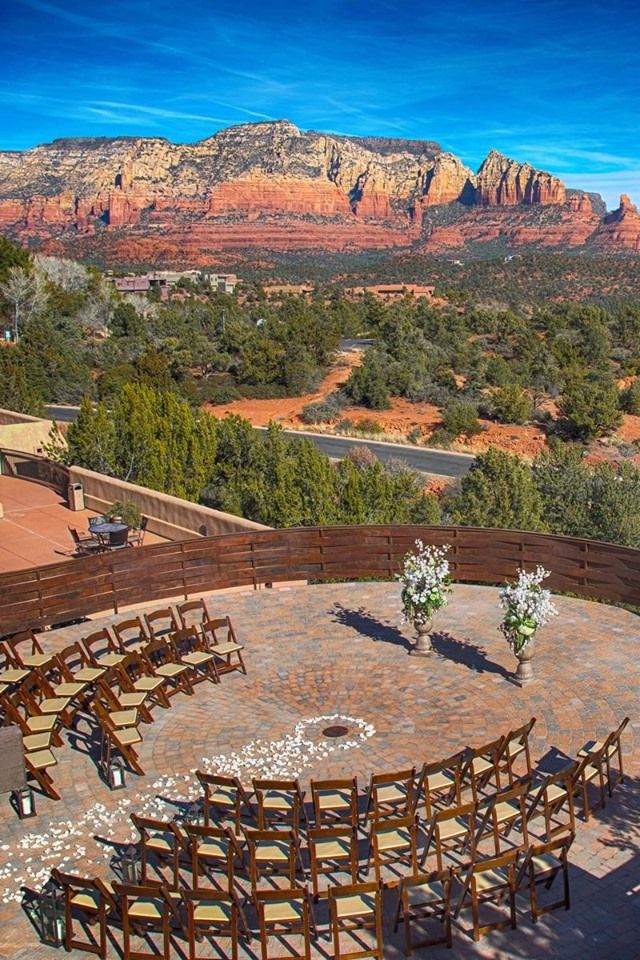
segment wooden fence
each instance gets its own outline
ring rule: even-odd
[[[449,555],[454,580],[502,584],[522,567],[530,569],[539,563],[553,572],[548,584],[554,590],[626,604],[640,604],[640,550],[598,542],[514,531],[459,527],[389,525],[305,528],[253,531],[136,548],[0,575],[0,634],[66,622],[86,615],[177,596],[197,596],[209,590],[241,586],[257,586],[284,581],[390,579],[399,571],[403,555],[412,548],[417,537],[436,545],[451,544]]]

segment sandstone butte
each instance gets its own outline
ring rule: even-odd
[[[195,144],[174,144],[162,138],[123,137],[62,139],[24,151],[0,151],[0,233],[53,253],[94,257],[110,262],[218,263],[243,251],[348,250],[395,247],[437,253],[457,250],[499,239],[511,247],[582,247],[609,252],[640,250],[640,216],[627,197],[622,197],[620,208],[609,215],[598,195],[567,191],[558,177],[491,151],[476,174],[435,142],[337,136],[301,131],[288,121],[233,126]]]

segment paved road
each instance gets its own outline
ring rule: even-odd
[[[313,441],[319,449],[332,458],[341,459],[354,446],[366,446],[383,462],[400,459],[407,462],[410,466],[419,471],[440,476],[458,478],[464,476],[469,470],[474,460],[474,456],[432,449],[351,438],[346,438],[300,431],[288,431],[283,432],[293,436],[304,436]]]
[[[366,446],[383,462],[400,459],[407,462],[411,467],[422,472],[440,476],[458,478],[467,473],[474,460],[473,456],[432,449],[351,438],[345,438],[329,435],[298,431],[284,431],[293,436],[306,436],[314,442],[316,446],[331,458],[340,459],[354,446]],[[79,407],[52,405],[45,408],[48,417],[64,422],[71,422],[76,419]]]

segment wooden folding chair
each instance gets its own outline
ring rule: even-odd
[[[444,871],[436,871],[424,874],[416,874],[402,878],[399,888],[399,897],[394,928],[397,933],[398,926],[402,921],[404,932],[405,956],[410,957],[413,950],[443,944],[452,947],[451,899],[453,876],[453,871],[449,869]],[[417,940],[412,937],[412,928],[432,920],[438,920],[444,929],[439,936],[425,936]]]
[[[192,889],[202,888],[201,877],[206,877],[216,889],[222,889],[231,894],[234,892],[236,869],[245,870],[245,860],[242,848],[232,831],[228,828],[205,826],[187,823],[183,828],[187,839],[191,857]],[[222,886],[217,881],[217,873],[224,878]]]
[[[169,637],[163,635],[147,643],[140,654],[147,661],[156,677],[163,678],[170,686],[166,691],[168,698],[182,691],[189,696],[193,695],[193,688],[189,676],[190,670],[187,664],[176,662],[174,652]]]
[[[351,779],[311,780],[311,792],[314,811],[314,820],[317,828],[344,823],[350,824],[353,829],[357,829],[359,824],[358,803],[358,788],[357,777]]]
[[[185,601],[177,605],[176,610],[183,628],[196,627],[200,633],[203,625],[212,620],[211,616],[204,598]]]
[[[607,775],[607,768],[606,751],[608,744],[606,740],[600,748],[588,753],[579,760],[577,768],[572,776],[572,780],[574,797],[579,796],[582,802],[582,811],[584,819],[588,822],[593,811],[605,806],[607,793],[605,780]],[[594,786],[599,794],[599,798],[593,805],[590,801],[589,794],[589,786]]]
[[[127,619],[113,625],[112,628],[118,646],[121,653],[125,655],[132,653],[140,653],[143,648],[147,645],[151,637],[147,632],[141,618],[137,617]]]
[[[180,858],[188,852],[188,843],[186,838],[174,822],[147,817],[136,814],[131,814],[131,820],[139,833],[139,845],[141,864],[141,880],[143,884],[150,879],[148,875],[149,861],[150,856],[160,868],[168,865],[171,873],[170,889],[177,890],[179,886],[180,874]]]
[[[576,826],[575,822],[574,793],[573,777],[579,766],[578,762],[573,762],[566,768],[546,777],[539,783],[532,783],[530,790],[530,801],[527,811],[527,828],[530,833],[532,823],[538,816],[543,816],[545,825],[542,839],[548,842],[560,833],[568,831],[575,833]]]
[[[68,729],[72,729],[79,705],[73,703],[75,697],[67,695],[57,695],[52,686],[38,668],[32,670],[27,678],[19,688],[19,694],[33,706],[33,712],[42,715],[53,716]]]
[[[215,654],[217,661],[217,669],[219,674],[224,674],[233,671],[238,670],[246,675],[247,671],[242,654],[244,647],[238,643],[236,634],[229,616],[206,621],[202,626],[202,634],[209,651]]]
[[[4,641],[6,653],[14,668],[32,669],[48,667],[54,658],[54,654],[45,653],[35,634],[30,630],[25,630]]]
[[[414,875],[417,871],[417,835],[418,819],[416,813],[405,817],[396,817],[371,821],[369,845],[369,854],[365,874],[369,871],[371,861],[373,857],[376,881],[380,884],[390,887],[398,884],[400,878],[396,876],[393,880],[383,882],[382,871],[386,867],[401,865],[408,869],[404,870]]]
[[[308,826],[304,800],[304,796],[298,780],[254,779],[253,786],[257,807],[257,821],[259,830],[267,830],[276,825],[284,825],[293,830],[297,833],[300,829],[301,817]]]
[[[623,718],[618,728],[610,733],[604,740],[596,741],[590,741],[583,746],[577,755],[580,760],[604,747],[604,752],[607,774],[607,788],[610,797],[616,785],[624,781],[624,774],[621,744],[621,737],[629,722],[629,716]],[[612,763],[617,756],[618,772],[616,776],[612,768]]]
[[[0,695],[12,693],[17,685],[27,678],[31,668],[24,668],[15,665],[15,661],[10,655],[4,642],[0,641]]]
[[[310,929],[317,935],[313,913],[307,889],[292,888],[286,889],[257,891],[254,897],[258,915],[262,960],[276,960],[273,954],[269,952],[269,936],[280,937],[285,933],[302,936],[302,952],[288,952],[284,957],[305,960],[311,959]],[[277,960],[284,960],[281,954]]]
[[[501,736],[480,747],[469,749],[466,753],[460,774],[462,794],[468,789],[471,790],[473,801],[477,802],[482,799],[484,790],[489,786],[491,793],[498,792],[501,788],[501,782],[499,764],[505,738]]]
[[[122,920],[124,960],[154,960],[159,956],[164,960],[170,960],[171,934],[172,921],[183,930],[184,926],[168,889],[165,884],[148,882],[138,885],[126,884],[113,881],[114,894],[119,898],[120,913]],[[131,947],[132,936],[137,936],[148,940],[150,934],[155,932],[161,933],[161,949],[155,952],[135,950]]]
[[[203,789],[203,821],[205,826],[209,826],[214,818],[218,821],[231,816],[233,820],[235,836],[239,837],[243,833],[241,820],[243,807],[254,822],[254,811],[249,795],[238,778],[206,773],[198,770],[196,775]]]
[[[537,923],[540,916],[562,907],[566,910],[570,910],[570,898],[568,862],[568,853],[574,839],[574,833],[568,833],[547,843],[530,846],[518,872],[516,886],[518,890],[527,882],[531,908],[532,922]],[[548,891],[559,873],[563,878],[563,897],[541,906],[538,899],[537,887],[543,883]]]
[[[477,813],[478,825],[476,847],[489,835],[493,838],[495,857],[501,853],[502,842],[517,824],[521,835],[521,842],[515,845],[520,850],[525,848],[529,845],[527,822],[527,801],[529,796],[530,780],[526,779],[519,783],[494,795],[487,801],[478,806]]]
[[[509,732],[505,737],[498,758],[498,767],[501,773],[506,773],[510,785],[513,786],[517,780],[526,778],[531,776],[532,770],[529,737],[537,719],[533,716],[528,722]],[[524,760],[526,769],[521,777],[517,777],[513,770],[520,757]]]
[[[426,820],[430,820],[437,809],[461,803],[461,774],[464,752],[459,752],[454,755],[441,760],[430,763],[425,763],[419,776],[415,793],[414,811],[418,810],[421,799],[424,800]]]
[[[118,666],[123,690],[127,693],[133,693],[144,694],[146,698],[154,701],[161,706],[167,709],[171,706],[166,689],[167,683],[167,678],[156,675],[149,661],[141,654],[128,654]]]
[[[216,656],[207,649],[201,634],[193,627],[179,629],[172,634],[169,639],[172,646],[175,660],[189,667],[189,677],[192,684],[200,681],[209,680],[214,683],[219,682]]]
[[[121,682],[121,675],[116,668],[110,668],[97,684],[96,694],[104,703],[110,713],[129,710],[135,710],[139,719],[147,723],[153,723],[153,717],[146,703],[148,694],[144,692],[127,692],[122,689]]]
[[[176,617],[174,610],[170,607],[166,607],[149,613],[145,613],[144,618],[146,629],[150,638],[155,640],[159,637],[165,637],[174,633],[179,629],[181,625]]]
[[[64,890],[65,902],[65,930],[64,943],[66,951],[76,949],[94,953],[106,960],[107,952],[107,921],[111,918],[117,918],[119,913],[118,904],[110,888],[99,878],[87,878],[73,874],[64,873],[54,867],[50,873],[54,881]],[[86,939],[81,939],[75,934],[74,921],[85,931]],[[98,936],[94,936],[91,928],[97,924]]]
[[[485,934],[493,930],[509,927],[516,930],[516,865],[519,851],[513,850],[504,853],[497,857],[476,862],[471,865],[463,884],[455,914],[456,918],[466,906],[471,906],[473,922],[473,937],[476,942]],[[509,917],[480,924],[480,905],[491,902],[495,906],[501,906],[506,898],[508,902]]]
[[[63,747],[63,741],[58,729],[58,718],[56,714],[44,714],[38,711],[37,706],[27,697],[25,697],[18,691],[12,694],[1,697],[0,702],[5,715],[4,724],[13,723],[20,727],[23,737],[39,734],[45,734],[49,735],[53,744],[58,747]]]
[[[383,960],[382,917],[382,901],[380,885],[376,883],[360,883],[351,885],[335,886],[329,889],[328,896],[331,930],[336,960],[356,960],[356,958],[372,957],[378,960]],[[360,930],[373,930],[375,942],[371,946],[364,944],[360,937],[356,938],[357,945],[365,949],[352,950],[345,952],[342,948],[340,940],[341,935],[348,935],[351,941]]]
[[[240,925],[247,941],[251,941],[251,935],[240,904],[233,894],[216,890],[197,890],[185,890],[182,895],[187,909],[187,925],[189,945],[189,960],[197,960],[196,943],[206,937],[212,937],[221,956],[238,960]],[[231,939],[230,950],[223,950],[218,943],[220,936]]]
[[[316,901],[322,896],[327,896],[327,889],[320,890],[320,876],[334,876],[339,872],[350,872],[351,883],[358,883],[358,843],[355,828],[348,826],[334,826],[309,829],[307,837],[311,877],[314,897]]]
[[[110,764],[114,750],[119,753],[133,771],[139,775],[144,776],[144,771],[139,761],[135,747],[142,742],[142,737],[136,725],[120,727],[113,721],[109,713],[99,700],[94,700],[94,713],[101,732],[101,762],[107,769]]]
[[[56,661],[62,675],[67,682],[76,683],[84,683],[90,686],[94,686],[100,678],[104,675],[108,668],[106,665],[94,666],[89,659],[88,655],[78,641],[62,649],[56,656]]]
[[[57,760],[50,748],[28,751],[25,748],[24,759],[27,775],[33,777],[40,787],[46,796],[53,800],[60,800],[61,796],[58,792],[53,783],[53,779],[49,773],[49,769],[57,764]]]
[[[274,877],[286,877],[289,887],[294,887],[298,870],[304,877],[304,870],[298,838],[294,831],[252,830],[246,830],[249,853],[251,886],[254,894],[259,888],[260,882],[263,876]]]
[[[118,666],[124,659],[124,655],[109,630],[105,627],[92,633],[81,640],[83,647],[92,666],[98,668]]]
[[[464,856],[464,863],[474,860],[476,850],[477,808],[475,803],[471,802],[437,811],[430,822],[423,852],[420,861],[420,868],[424,867],[433,847],[439,872],[444,869],[444,857],[454,853],[458,856]],[[458,860],[456,866],[460,865]]]
[[[365,827],[371,817],[376,820],[386,817],[406,816],[412,813],[414,808],[414,792],[416,771],[414,767],[399,771],[372,775],[369,786],[367,807],[364,816],[364,823]]]

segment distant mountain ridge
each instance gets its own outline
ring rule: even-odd
[[[640,215],[626,196],[617,211],[607,214],[600,196],[566,189],[559,177],[491,150],[476,173],[436,142],[304,132],[287,120],[233,126],[193,144],[175,144],[161,137],[65,138],[24,151],[0,151],[0,232],[50,252],[96,257],[107,262],[154,262],[204,264],[245,251],[332,250],[394,247],[419,249],[437,254],[461,252],[498,239],[512,247],[581,248],[612,252],[640,252]]]

